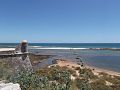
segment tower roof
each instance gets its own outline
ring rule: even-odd
[[[27,40],[22,40],[22,43],[28,43]]]

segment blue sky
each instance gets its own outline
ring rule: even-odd
[[[37,42],[41,43],[46,42],[61,42],[66,43],[70,42],[81,43],[120,43],[120,0],[0,0],[0,42],[18,42],[24,39],[26,39],[30,42]]]

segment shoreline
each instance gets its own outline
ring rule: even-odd
[[[101,73],[99,72],[104,72],[109,74],[112,75],[120,76],[120,72],[115,71],[102,68],[97,67],[90,65],[89,65],[85,63],[84,63],[86,68],[90,68],[95,74]],[[16,49],[14,48],[0,48],[0,52],[8,51],[12,51]],[[66,61],[67,61],[67,63],[72,65],[75,66],[73,65],[78,66],[77,62],[75,63],[76,62],[72,62],[72,60],[63,59]],[[83,48],[82,47],[82,49],[83,49]],[[60,60],[60,59],[59,58],[59,60]]]
[[[114,76],[120,76],[120,72],[118,72],[114,71],[101,68],[100,68],[93,66],[92,66],[85,64],[84,67],[92,70],[92,71],[95,75],[99,75],[99,73],[103,72],[109,75]],[[56,66],[57,65],[61,67],[64,67],[65,66],[71,69],[73,68],[71,67],[80,67],[80,65],[76,62],[71,61],[66,59],[60,60],[62,59],[58,59],[57,62]],[[54,64],[53,63],[53,65],[54,65]]]
[[[64,47],[48,47],[34,46],[29,46],[29,49],[33,49],[37,50],[35,49],[44,50],[111,50],[120,51],[120,48],[84,48],[80,47],[82,48],[78,48]],[[0,51],[8,51],[15,50],[15,48],[6,48],[2,47],[4,48],[0,47]]]
[[[41,47],[37,46],[39,47],[34,46],[36,47],[32,46],[34,47],[29,49],[33,49],[46,50],[111,50],[120,51],[120,48],[77,48],[63,47]]]
[[[93,66],[87,65],[85,65],[86,68],[90,68],[94,73],[94,74],[98,75],[100,72],[103,72],[113,76],[115,75],[116,76],[120,76],[120,72],[110,70],[106,69]]]

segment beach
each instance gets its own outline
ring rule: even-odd
[[[0,48],[0,52],[3,51],[14,51],[16,49],[14,48]]]
[[[110,70],[105,69],[92,66],[90,66],[86,65],[86,68],[90,68],[93,72],[96,76],[97,75],[102,72],[106,73],[113,76],[115,75],[116,76],[120,76],[120,72],[118,72]]]
[[[113,71],[100,68],[92,66],[85,65],[84,68],[86,68],[91,69],[94,74],[95,75],[99,75],[99,73],[103,72],[109,75],[114,76],[120,76],[120,72],[117,72]],[[78,63],[73,62],[70,60],[66,60],[58,59],[56,66],[57,65],[61,67],[67,67],[71,69],[79,67],[82,68]]]

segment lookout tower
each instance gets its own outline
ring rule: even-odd
[[[23,40],[21,43],[21,53],[28,53],[28,44],[27,40]]]
[[[29,58],[28,45],[28,44],[27,40],[25,40],[21,41],[21,43],[16,47],[15,51],[15,55],[18,55],[18,57],[15,57],[14,61],[15,59],[21,63],[20,67],[21,66],[25,68],[25,69],[31,71],[32,70],[32,66]]]

